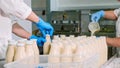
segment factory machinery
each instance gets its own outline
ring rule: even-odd
[[[120,4],[120,2],[117,0],[106,0],[102,1],[96,0],[88,1],[90,0],[79,0],[71,1],[67,0],[63,1],[59,0],[48,0],[47,3],[48,3],[48,7],[46,8],[48,8],[47,12],[48,10],[47,17],[48,21],[52,24],[55,30],[54,34],[56,35],[60,35],[63,34],[67,36],[72,35],[78,36],[81,35],[85,35],[90,36],[90,32],[88,28],[88,24],[91,22],[90,18],[92,13],[96,12],[100,10],[112,10],[118,8],[119,8]],[[96,36],[100,36],[115,37],[116,34],[114,33],[116,32],[115,29],[115,22],[117,21],[115,21],[104,19],[103,18],[99,21],[100,27],[101,28],[99,32],[95,33]],[[108,58],[110,58],[117,53],[118,53],[115,47],[108,47]],[[55,5],[57,6],[54,6]]]
[[[72,35],[78,36],[85,35],[90,36],[90,32],[88,28],[88,24],[91,22],[90,18],[92,13],[96,12],[100,10],[112,10],[118,8],[119,8],[120,4],[120,2],[117,0],[106,0],[102,1],[98,0],[72,0],[74,1],[68,0],[63,0],[65,1],[59,0],[47,0],[47,10],[46,8],[47,12],[46,11],[47,15],[47,21],[51,23],[55,30],[54,35],[59,35],[63,34],[67,36]],[[114,33],[116,32],[115,29],[115,22],[117,21],[115,21],[104,19],[103,18],[99,21],[100,27],[101,28],[99,32],[95,33],[96,36],[100,36],[115,37],[116,34]],[[113,55],[117,54],[117,56],[119,55],[118,52],[119,54],[118,50],[120,50],[120,49],[114,48],[116,47],[110,47],[109,45],[108,50],[108,59],[110,59]]]

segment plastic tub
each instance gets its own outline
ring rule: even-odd
[[[35,57],[28,57],[24,59],[10,63],[4,65],[5,68],[99,68],[97,67],[97,63],[99,59],[99,57],[97,56],[93,56],[83,62],[78,62],[64,63],[48,63],[48,57],[50,56],[46,55],[40,55],[39,58],[40,56],[39,63],[39,64],[32,63],[28,63],[30,60],[31,59]]]
[[[120,68],[120,58],[118,58],[115,56],[114,56],[101,67],[103,68]]]

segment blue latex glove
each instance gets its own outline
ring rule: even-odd
[[[39,46],[43,46],[46,41],[46,39],[42,37],[39,37],[37,40],[37,45]]]
[[[105,14],[103,10],[99,11],[91,15],[91,18],[92,22],[98,22],[100,18],[104,16]]]
[[[48,23],[47,23],[40,18],[39,17],[39,21],[35,23],[37,24],[36,25],[43,35],[43,37],[46,37],[46,34],[49,34],[51,37],[53,34],[54,30],[52,26]]]
[[[38,37],[34,35],[31,35],[29,39],[37,39],[37,45],[39,46],[43,46],[44,42],[46,42],[46,39],[42,37]]]

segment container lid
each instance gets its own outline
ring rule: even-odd
[[[33,42],[32,40],[28,40],[27,42],[26,40],[26,44],[30,45],[34,43]]]
[[[18,40],[18,43],[24,43],[28,40],[26,39],[22,39]]]
[[[73,35],[68,36],[71,38],[72,38],[76,37]]]
[[[60,38],[65,38],[67,36],[63,35],[60,35]]]
[[[20,43],[18,43],[17,46],[24,46],[26,44]]]
[[[8,44],[12,45],[16,45],[17,43],[18,42],[14,40],[10,40],[9,39]]]
[[[53,37],[54,39],[58,39],[59,37],[59,35],[54,35]]]

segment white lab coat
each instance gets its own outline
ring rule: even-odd
[[[11,20],[9,18],[5,17],[4,13],[0,10],[0,59],[3,59],[5,57],[5,53],[7,48],[7,40],[10,40],[11,38],[11,30],[12,32],[11,28],[12,30]]]
[[[115,10],[114,9],[114,13],[118,18],[116,24],[116,37],[120,37],[120,8]]]
[[[115,10],[114,9],[114,13],[118,18],[116,22],[116,37],[120,37],[120,8]],[[117,48],[118,55],[120,56],[120,48]]]
[[[12,32],[12,24],[11,24],[14,19],[10,18],[11,16],[15,16],[21,18],[21,19],[25,19],[30,15],[31,11],[32,11],[30,7],[25,4],[23,0],[0,0],[0,59],[6,58],[5,57],[7,46],[8,45],[7,42],[8,40],[12,39],[12,34],[11,36]]]

